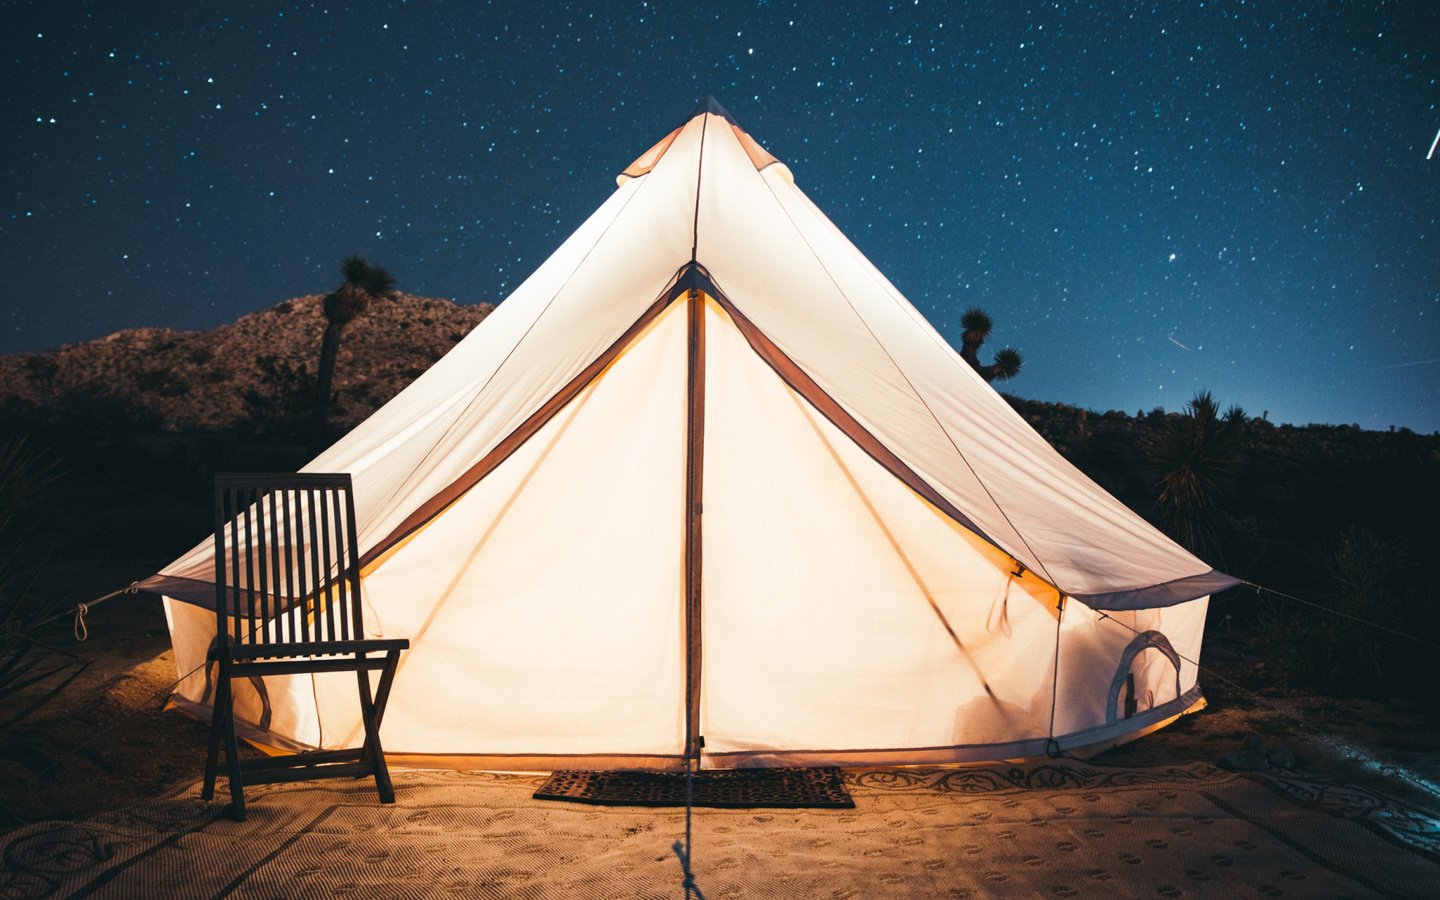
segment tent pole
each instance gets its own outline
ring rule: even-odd
[[[701,529],[703,476],[705,367],[705,300],[700,290],[691,288],[688,296],[687,461],[685,567],[686,591],[685,619],[686,641],[686,726],[685,753],[688,767],[698,767],[702,741],[699,718],[702,650],[701,635],[701,573],[702,533]]]
[[[1052,700],[1049,721],[1048,736],[1046,752],[1050,758],[1060,758],[1064,755],[1055,737],[1055,722],[1058,703],[1058,685],[1063,617],[1066,607],[1067,595],[1062,591],[1057,591],[1056,631],[1052,671]]]

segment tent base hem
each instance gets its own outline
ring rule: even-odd
[[[1127,719],[1048,740],[1043,738],[993,744],[914,748],[831,750],[752,750],[703,753],[701,769],[838,766],[860,768],[881,766],[974,764],[1001,761],[1015,762],[1057,755],[1085,760],[1154,732],[1208,706],[1198,684],[1177,699]],[[540,772],[560,769],[591,770],[684,771],[687,759],[681,754],[595,753],[591,754],[458,753],[444,754],[406,752],[402,750],[385,752],[388,764],[401,767],[497,771]],[[249,722],[236,722],[240,736],[261,751],[274,755],[317,749],[259,729]],[[211,707],[173,696],[169,706],[203,722],[209,722]]]
[[[756,749],[732,751],[706,752],[702,760],[702,768],[793,767],[841,766],[850,767],[965,764],[1062,756],[1088,758],[1164,727],[1185,714],[1204,708],[1203,694],[1197,685],[1174,700],[1140,714],[1102,726],[1049,739],[1035,738],[1012,742],[931,747],[840,750],[788,750]]]

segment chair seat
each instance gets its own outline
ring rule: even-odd
[[[213,660],[223,654],[233,661],[273,659],[325,658],[325,657],[383,652],[402,651],[409,648],[409,640],[405,638],[386,638],[340,641],[319,641],[282,644],[231,644],[213,647],[210,655]]]

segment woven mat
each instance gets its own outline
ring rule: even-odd
[[[712,808],[854,808],[855,804],[845,786],[841,769],[831,767],[722,770],[705,770],[688,777],[683,773],[608,771],[557,771],[532,795],[537,800],[557,800],[604,805],[664,807],[686,806],[688,789],[690,806]]]
[[[700,889],[710,898],[1077,896],[1323,897],[1356,896],[1440,897],[1440,816],[1368,790],[1314,778],[1228,773],[1200,763],[1145,769],[1113,769],[1062,760],[1027,765],[846,771],[856,809],[698,810],[694,813],[693,866]],[[368,782],[332,781],[256,787],[244,824],[224,818],[220,806],[198,800],[198,784],[168,797],[76,822],[45,822],[0,833],[0,897],[353,898],[488,897],[674,898],[681,895],[681,870],[670,846],[684,831],[684,810],[538,802],[531,797],[545,776],[395,769],[398,803],[382,807]]]

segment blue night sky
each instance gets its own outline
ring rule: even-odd
[[[0,354],[45,349],[139,326],[203,329],[337,283],[340,257],[359,253],[392,269],[407,293],[500,302],[614,189],[614,175],[712,93],[956,346],[962,309],[979,304],[997,323],[982,357],[1009,343],[1025,353],[1025,369],[1005,391],[1102,410],[1178,409],[1200,388],[1272,420],[1440,430],[1440,156],[1426,160],[1440,129],[1440,3],[1397,3],[784,3],[153,3],[1,0],[0,248],[9,287],[0,303]]]

